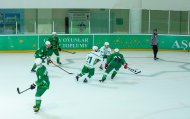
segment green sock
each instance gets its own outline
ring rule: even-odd
[[[106,80],[107,75],[104,74],[102,78],[102,81]]]
[[[111,76],[111,80],[112,79],[116,76],[117,72],[115,71],[114,71]]]
[[[34,71],[36,69],[37,65],[35,63],[32,68]]]
[[[39,108],[40,108],[41,104],[41,100],[36,100],[36,107]]]
[[[58,56],[57,58],[57,63],[61,62],[60,61],[60,58]]]

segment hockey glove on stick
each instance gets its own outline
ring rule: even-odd
[[[30,88],[31,90],[35,89],[36,85],[35,84],[31,84]]]
[[[128,64],[127,63],[124,65],[124,69],[127,69],[128,68]]]
[[[106,62],[105,67],[106,70],[108,66],[108,65]]]

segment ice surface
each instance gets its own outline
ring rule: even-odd
[[[41,109],[38,113],[34,113],[32,108],[35,100],[35,90],[30,90],[22,94],[17,94],[16,89],[18,87],[23,90],[29,87],[36,79],[35,73],[30,73],[34,60],[33,53],[0,53],[0,78],[1,82],[0,89],[0,119],[190,119],[190,53],[184,52],[159,52],[158,57],[161,59],[155,62],[152,57],[152,52],[138,51],[140,52],[129,51],[131,52],[122,51],[130,67],[139,69],[143,72],[137,75],[134,74],[128,70],[121,68],[114,80],[110,80],[110,75],[104,83],[99,83],[98,81],[102,76],[104,72],[98,69],[99,63],[97,65],[94,77],[86,84],[84,84],[82,79],[78,82],[76,82],[75,77],[81,70],[85,61],[86,52],[82,52],[74,54],[65,53],[61,53],[62,68],[71,72],[76,73],[72,75],[66,73],[53,65],[47,66],[49,77],[51,83],[50,88],[42,97],[42,104]],[[55,62],[55,57],[52,58]]]

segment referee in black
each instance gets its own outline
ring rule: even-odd
[[[154,28],[153,33],[151,37],[151,44],[153,51],[154,56],[154,60],[160,59],[158,57],[157,59],[158,47],[158,40],[157,29],[155,29]]]

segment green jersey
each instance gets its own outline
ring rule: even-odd
[[[36,72],[37,80],[36,82],[35,82],[37,86],[47,89],[49,88],[49,84],[50,84],[49,80],[48,73],[45,66],[43,65],[42,65],[38,67]]]
[[[107,64],[118,65],[120,66],[126,63],[125,59],[124,59],[123,55],[117,52],[116,52],[112,54],[108,57],[107,62]]]
[[[57,37],[52,37],[47,40],[50,41],[52,48],[53,49],[58,49],[60,47],[59,44],[59,38]]]
[[[46,46],[43,46],[35,52],[35,56],[36,58],[40,58],[49,56],[49,48],[46,48]]]

